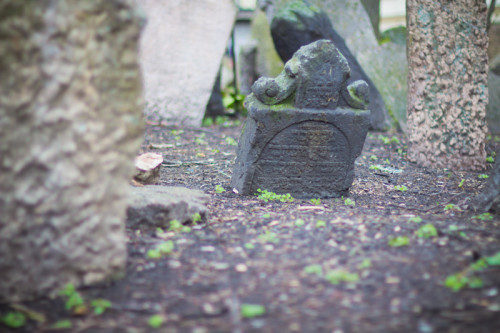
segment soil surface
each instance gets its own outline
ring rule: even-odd
[[[405,137],[400,134],[370,132],[355,167],[356,176],[348,197],[315,201],[296,199],[292,202],[264,201],[255,196],[241,197],[231,190],[230,179],[242,122],[228,121],[222,124],[201,128],[147,126],[142,152],[151,151],[164,154],[161,185],[180,186],[201,190],[210,195],[209,212],[201,221],[177,231],[137,230],[128,229],[128,260],[125,275],[116,281],[78,290],[87,305],[67,311],[64,297],[0,306],[0,316],[15,308],[30,318],[23,327],[14,330],[0,324],[0,332],[50,332],[55,325],[69,327],[68,332],[419,332],[500,332],[500,256],[500,219],[498,213],[479,215],[465,209],[487,180],[478,177],[480,173],[418,168],[406,159]],[[173,250],[157,259],[148,258],[148,250],[172,240]],[[96,299],[107,299],[112,305],[98,316],[89,304]],[[489,140],[488,152],[497,151],[500,143]]]

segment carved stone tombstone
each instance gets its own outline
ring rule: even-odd
[[[275,78],[260,78],[252,87],[253,93],[247,97],[246,104],[249,114],[244,131],[239,142],[238,151],[232,178],[232,185],[241,195],[250,195],[256,193],[258,188],[281,194],[288,193],[298,198],[336,197],[346,193],[352,183],[354,175],[354,161],[361,152],[370,122],[370,111],[366,109],[368,103],[369,89],[367,83],[360,80],[347,84],[350,74],[350,68],[345,58],[330,40],[320,40],[305,46],[301,47],[285,65],[284,71]]]

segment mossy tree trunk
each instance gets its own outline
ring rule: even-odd
[[[124,224],[129,177],[133,171],[133,159],[140,145],[142,134],[142,115],[141,80],[137,56],[137,48],[142,18],[136,14],[132,0],[61,1],[57,0],[35,1],[3,0],[0,4],[0,278],[0,301],[16,301],[54,293],[68,283],[76,285],[89,284],[113,276],[124,268],[126,255]]]
[[[409,70],[408,79],[408,102],[407,106],[408,126],[408,158],[422,166],[455,169],[482,170],[485,166],[485,138],[487,130],[485,111],[488,101],[487,78],[487,53],[488,40],[486,28],[486,6],[484,0],[407,0],[407,54]]]

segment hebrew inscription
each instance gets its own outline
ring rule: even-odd
[[[366,82],[360,80],[347,84],[350,73],[350,69],[346,60],[331,41],[321,40],[300,48],[285,65],[284,71],[275,78],[260,78],[252,87],[253,93],[247,97],[245,104],[249,112],[244,132],[241,136],[232,177],[232,186],[241,195],[253,195],[260,189],[282,194],[288,193],[297,198],[319,198],[336,197],[346,194],[353,181],[354,173],[354,160],[361,152],[370,121],[370,111],[366,110],[368,103],[368,88]]]
[[[258,188],[264,188],[273,192],[295,193],[296,196],[311,195],[322,197],[341,187],[346,175],[349,152],[348,142],[345,136],[331,124],[318,121],[306,121],[289,127],[277,134],[265,147],[256,163],[256,168],[251,191],[256,192]]]

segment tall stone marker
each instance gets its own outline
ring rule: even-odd
[[[142,113],[141,82],[137,51],[142,17],[138,14],[132,0],[60,1],[25,1],[7,0],[2,3],[0,51],[0,301],[14,302],[56,292],[69,283],[79,286],[114,277],[124,269],[126,256],[125,219],[127,202],[128,182],[133,172],[133,159],[139,148],[142,136]]]
[[[354,161],[361,152],[370,122],[370,111],[366,109],[369,103],[369,91],[367,83],[360,80],[347,84],[350,74],[348,62],[331,41],[320,40],[299,49],[285,65],[283,72],[275,78],[260,78],[252,87],[253,93],[247,97],[246,105],[249,112],[244,131],[240,139],[232,179],[232,185],[241,195],[252,195],[259,189],[282,194],[289,193],[296,198],[316,198],[335,197],[345,194],[351,185],[354,177]]]
[[[236,16],[236,8],[232,0],[170,0],[166,1],[150,0],[141,0],[140,4],[143,8],[148,18],[148,23],[141,37],[140,48],[140,61],[144,78],[144,94],[146,102],[145,114],[149,120],[165,120],[172,123],[179,123],[196,126],[200,126],[204,115],[221,62]]]

